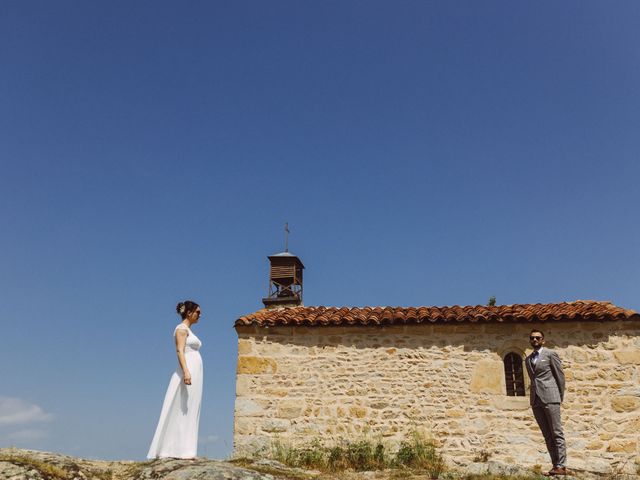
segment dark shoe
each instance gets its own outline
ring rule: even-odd
[[[565,476],[567,475],[567,471],[565,467],[555,467],[547,473],[550,476],[556,476],[560,475]]]

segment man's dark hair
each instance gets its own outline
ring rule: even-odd
[[[541,330],[537,329],[532,329],[530,333],[530,335],[535,332],[536,333],[540,333],[544,339],[545,335],[544,334]]]

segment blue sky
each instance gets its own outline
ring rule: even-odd
[[[143,459],[153,435],[167,383],[176,363],[171,339],[177,301],[190,298],[200,302],[204,316],[195,331],[202,340],[205,375],[200,454],[221,459],[231,453],[236,351],[235,318],[259,309],[267,290],[267,255],[283,250],[282,224],[291,224],[290,249],[305,262],[305,305],[430,305],[483,304],[494,294],[500,304],[568,301],[578,299],[606,300],[640,311],[639,193],[640,161],[640,3],[633,1],[487,2],[313,2],[3,1],[0,5],[0,221],[0,319],[3,331],[0,358],[0,447],[12,445],[108,459]]]

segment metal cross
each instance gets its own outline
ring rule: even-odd
[[[288,252],[288,236],[290,232],[288,226],[288,221],[285,225],[284,229],[285,231],[285,252]]]

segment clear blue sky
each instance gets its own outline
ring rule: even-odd
[[[291,224],[290,249],[304,261],[306,305],[428,305],[483,304],[494,294],[500,304],[597,299],[640,311],[639,195],[640,155],[640,2],[336,1],[173,2],[153,1],[1,1],[0,6],[0,322],[0,446],[14,445],[92,457],[142,459],[149,446],[170,374],[176,366],[172,340],[176,302],[190,297],[202,304],[203,318],[195,330],[204,343],[205,384],[200,454],[222,458],[231,452],[236,352],[235,318],[259,309],[267,290],[267,255],[283,250],[282,223]]]

